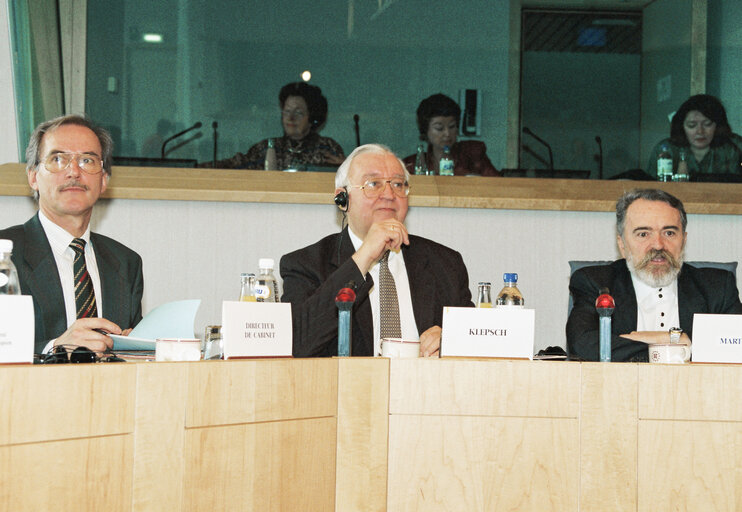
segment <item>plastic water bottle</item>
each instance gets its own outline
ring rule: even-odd
[[[444,152],[439,162],[439,175],[444,176],[454,176],[454,163],[453,159],[451,155],[449,146],[444,146]]]
[[[518,273],[504,273],[503,276],[504,286],[496,298],[496,307],[500,307],[507,306],[524,308],[524,298],[517,286],[518,277]]]
[[[273,138],[269,138],[268,141],[265,159],[264,164],[264,170],[278,170],[277,159],[275,147],[275,143]]]
[[[252,302],[256,302],[256,294],[255,290],[256,284],[256,279],[254,274],[250,273],[241,273],[241,282],[240,301]]]
[[[426,156],[423,144],[419,144],[417,148],[416,161],[415,159],[414,175],[428,175],[428,170],[427,165]]]
[[[477,308],[492,308],[491,291],[491,282],[478,282],[478,291]]]
[[[679,159],[677,173],[671,177],[674,179],[672,181],[683,182],[689,181],[689,175],[688,164],[687,151],[684,147],[679,150]]]
[[[17,270],[11,259],[13,244],[12,240],[0,239],[0,295],[20,295],[21,293]]]
[[[672,154],[669,145],[666,143],[662,143],[657,160],[657,177],[658,181],[667,182],[672,181],[673,169],[673,165]]]
[[[274,265],[274,260],[269,258],[261,258],[259,261],[259,274],[257,278],[257,283],[255,287],[257,302],[279,302],[279,298],[277,282],[273,273]]]

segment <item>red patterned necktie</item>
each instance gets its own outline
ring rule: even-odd
[[[380,309],[380,338],[401,338],[400,316],[399,311],[398,298],[394,279],[388,267],[389,250],[387,251],[380,261],[379,273]]]
[[[96,300],[92,280],[87,269],[84,251],[86,243],[84,239],[76,238],[69,244],[75,253],[73,265],[76,312],[76,318],[98,317]]]

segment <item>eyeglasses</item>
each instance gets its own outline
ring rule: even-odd
[[[307,115],[308,114],[304,111],[299,109],[291,110],[286,109],[281,112],[283,118],[292,118],[301,119]]]
[[[399,178],[395,178],[391,179],[369,179],[362,185],[349,185],[350,188],[358,188],[362,189],[365,197],[370,198],[375,198],[381,195],[386,187],[387,182],[389,184],[391,189],[396,196],[402,198],[408,196],[410,188],[409,184],[406,180]]]
[[[48,155],[43,161],[45,168],[52,173],[57,173],[66,170],[72,162],[74,160],[79,168],[86,173],[93,175],[98,174],[103,171],[102,161],[97,155],[84,153],[73,153],[57,152]]]

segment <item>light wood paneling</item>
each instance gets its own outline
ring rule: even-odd
[[[576,363],[565,363],[501,360],[445,358],[441,360],[429,359],[392,359],[390,369],[390,414],[435,414],[562,417],[577,418],[579,414],[579,383],[580,365]]]
[[[734,365],[709,365],[694,364],[690,365],[639,365],[639,383],[641,391],[639,395],[639,418],[650,419],[704,420],[729,421],[742,421],[742,402],[739,397],[742,396],[742,366]]]
[[[637,365],[623,364],[582,363],[581,406],[580,511],[636,511],[637,447]]]
[[[185,411],[186,407],[188,367],[186,364],[136,364],[137,375],[136,430],[135,429],[132,510],[136,511],[171,510],[179,510],[182,499],[184,468]]]
[[[186,434],[186,472],[184,484],[184,499],[182,511],[224,510],[267,511],[328,511],[334,509],[336,425],[335,417],[303,420],[274,422],[230,426],[189,429]]]
[[[131,511],[133,435],[120,435],[0,447],[0,510],[16,512],[26,511],[31,512],[45,511],[66,512]]]
[[[741,427],[739,423],[712,422],[648,421],[639,422],[638,512],[682,511],[692,512],[701,511],[715,511],[719,512],[740,510],[742,503],[737,495],[736,479],[742,465],[738,456],[737,441],[740,437]]]
[[[330,359],[299,360],[295,359],[271,359],[201,362],[189,365],[187,410],[186,415],[186,427],[193,427],[291,419],[335,416],[337,411],[337,361]]]
[[[384,358],[342,358],[338,360],[338,396],[336,506],[336,511],[386,511],[388,427],[389,395],[389,360]]]
[[[579,421],[575,419],[525,418],[503,418],[468,416],[420,416],[392,415],[390,421],[388,507],[390,511],[406,510],[445,511],[457,510],[468,511],[577,511],[579,461]]]
[[[1,393],[0,405],[0,445],[128,433],[134,430],[134,417],[136,370],[133,365],[68,365],[51,366],[15,366],[5,365],[0,368],[0,389],[13,391]]]

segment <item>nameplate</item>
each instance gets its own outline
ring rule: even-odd
[[[0,363],[33,363],[35,328],[34,311],[32,297],[27,295],[16,296],[12,295],[0,295]]]
[[[291,304],[287,303],[271,303],[224,301],[222,315],[222,335],[224,354],[224,359],[235,358],[264,357],[290,357],[292,353],[292,327]]]
[[[441,356],[491,357],[533,359],[535,319],[535,310],[510,307],[498,308],[475,308],[445,307],[443,314]]]
[[[742,363],[742,315],[706,314],[695,314],[693,324],[692,352],[691,361],[696,362],[725,363]]]

